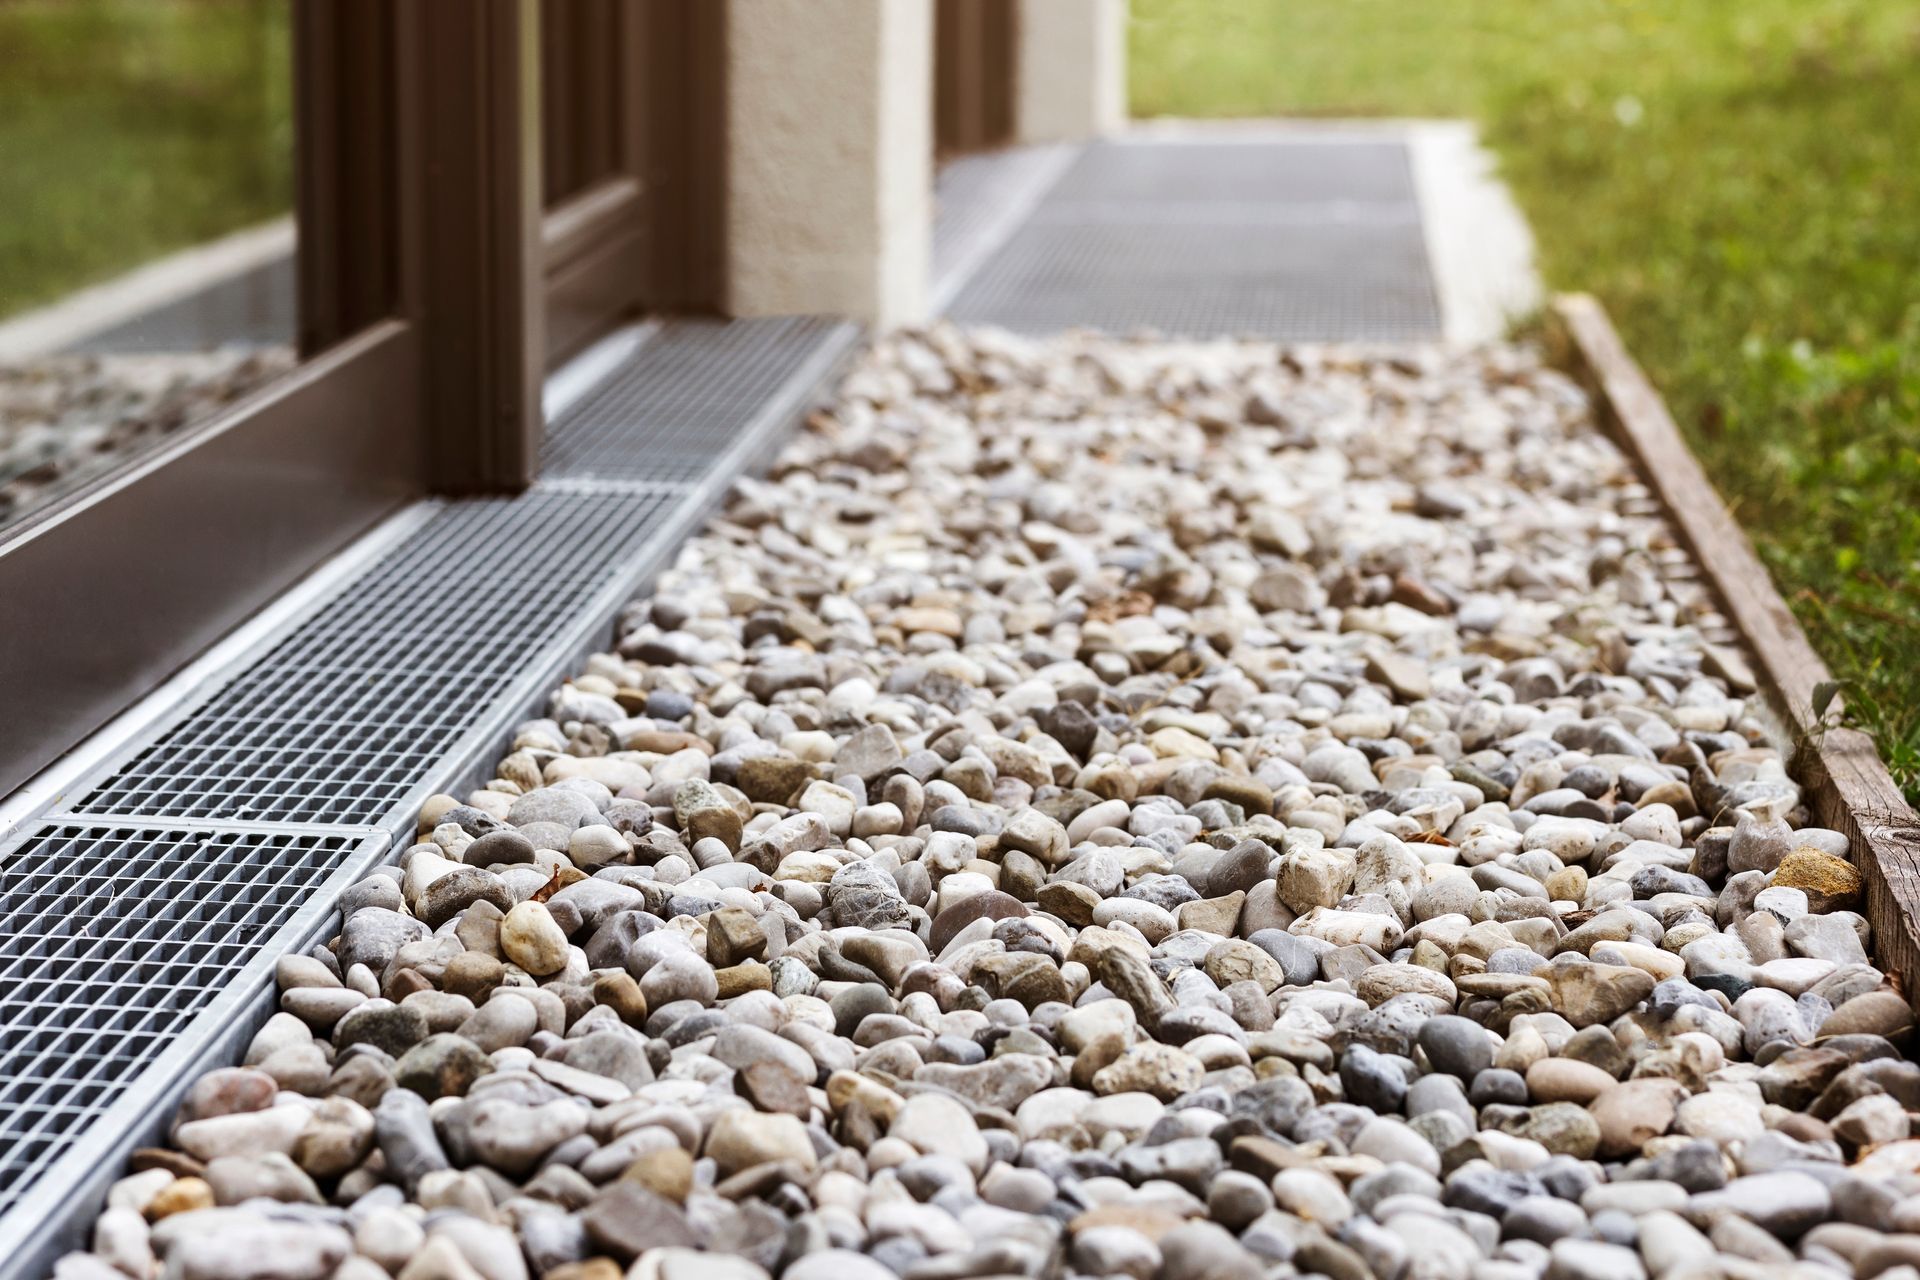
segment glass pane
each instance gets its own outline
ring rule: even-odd
[[[292,202],[292,111],[289,0],[0,0],[0,390],[0,525],[17,520],[241,398],[292,365],[295,325]]]
[[[544,204],[550,209],[612,175],[619,168],[619,11],[613,0],[542,0],[540,36]]]

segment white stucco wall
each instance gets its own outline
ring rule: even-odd
[[[835,313],[884,327],[922,318],[926,308],[931,224],[933,0],[727,0],[727,221],[729,310],[736,315]]]
[[[1117,131],[1126,121],[1126,42],[1127,0],[1018,0],[1015,129],[1020,140],[1031,143],[1083,139]]]

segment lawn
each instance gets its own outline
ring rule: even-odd
[[[273,217],[290,208],[292,154],[287,0],[0,0],[0,316],[40,304],[161,255]]]
[[[1873,733],[1909,797],[1920,795],[1920,165],[1920,0],[1456,0],[1442,5],[1421,0],[1132,0],[1132,106],[1138,116],[1373,115],[1474,117],[1533,224],[1548,285],[1597,293],[1674,410],[1692,444],[1847,692],[1850,717]]]

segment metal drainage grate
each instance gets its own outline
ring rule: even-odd
[[[233,992],[237,978],[355,852],[369,850],[365,835],[142,830],[100,825],[37,828],[0,857],[0,1096],[0,1215],[10,1208],[124,1096],[133,1082],[217,999]]]
[[[991,250],[1025,216],[1034,200],[1055,182],[1080,149],[1060,144],[1019,148],[955,158],[942,165],[935,186],[930,271],[935,299],[946,297],[962,285],[980,257]]]
[[[618,372],[565,413],[551,426],[543,454],[543,477],[560,480],[587,479],[688,482],[705,473],[771,403],[787,404],[786,388],[798,381],[816,383],[850,342],[850,327],[817,317],[744,320],[677,320],[669,323]]]
[[[1144,329],[1185,336],[1248,334],[1293,341],[1340,340],[1400,341],[1439,338],[1442,325],[1405,146],[1397,142],[1238,142],[1105,143],[1088,148],[1039,203],[1032,215],[972,278],[949,309],[953,319],[1040,334],[1080,326],[1120,333]]]
[[[628,570],[644,543],[658,535],[681,495],[671,487],[579,493],[533,491],[518,498],[453,503],[264,656],[72,804],[87,815],[256,822],[375,823],[473,727],[537,655],[575,624],[593,594]]]

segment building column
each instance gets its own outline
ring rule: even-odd
[[[726,0],[726,300],[732,315],[836,314],[884,327],[923,319],[927,303],[930,240],[933,70],[933,0]]]
[[[1029,143],[1080,140],[1118,131],[1126,122],[1127,0],[1017,0],[1014,118],[1018,141]]]

